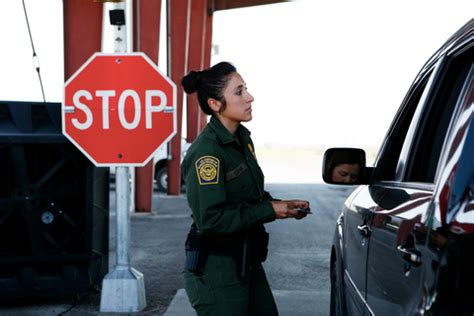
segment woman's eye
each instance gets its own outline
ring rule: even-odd
[[[238,96],[241,96],[242,94],[242,90],[240,90],[236,92],[237,97]]]

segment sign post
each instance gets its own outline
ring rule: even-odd
[[[117,54],[109,54],[95,53],[66,83],[62,108],[63,134],[74,144],[97,166],[117,167],[116,173],[117,215],[117,248],[115,268],[105,276],[102,287],[100,312],[136,312],[144,309],[146,305],[143,274],[130,266],[130,216],[128,207],[130,200],[129,167],[143,166],[150,160],[161,145],[168,142],[176,132],[176,87],[172,81],[161,73],[153,62],[143,53]]]

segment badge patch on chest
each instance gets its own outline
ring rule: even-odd
[[[199,180],[200,185],[214,184],[218,184],[219,180],[219,167],[220,163],[218,159],[212,156],[203,156],[197,160],[195,164],[197,176]]]

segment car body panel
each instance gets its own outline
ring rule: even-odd
[[[354,201],[349,205],[344,205],[344,219],[343,233],[344,239],[343,249],[344,263],[344,272],[343,276],[347,295],[347,299],[346,303],[349,314],[363,314],[365,309],[366,288],[365,277],[366,260],[368,247],[367,242],[367,238],[363,236],[357,228],[367,222],[367,218],[368,212],[361,208]]]
[[[428,311],[432,315],[461,314],[474,312],[474,233],[474,18],[444,44],[428,61],[417,76],[394,119],[377,157],[373,168],[364,168],[362,175],[369,175],[345,202],[341,216],[337,223],[331,259],[331,273],[337,274],[339,296],[344,308],[336,309],[342,315],[421,315]]]
[[[412,264],[403,257],[398,247],[405,249],[416,248],[420,238],[412,233],[414,225],[420,225],[421,215],[426,211],[430,204],[432,193],[423,189],[402,189],[398,187],[382,186],[374,186],[369,189],[369,194],[377,199],[377,208],[372,210],[371,227],[372,232],[369,243],[369,252],[367,265],[367,302],[376,315],[380,314],[389,315],[406,315],[418,305],[417,295],[420,290],[419,286],[423,273],[421,266]]]

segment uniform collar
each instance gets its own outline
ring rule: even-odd
[[[235,142],[239,143],[238,138],[237,136],[241,136],[241,140],[248,138],[250,134],[250,132],[247,128],[240,124],[236,132],[236,135],[232,135],[218,119],[213,116],[212,116],[209,123],[210,127],[213,129],[220,140],[223,144],[227,144],[230,143]]]

